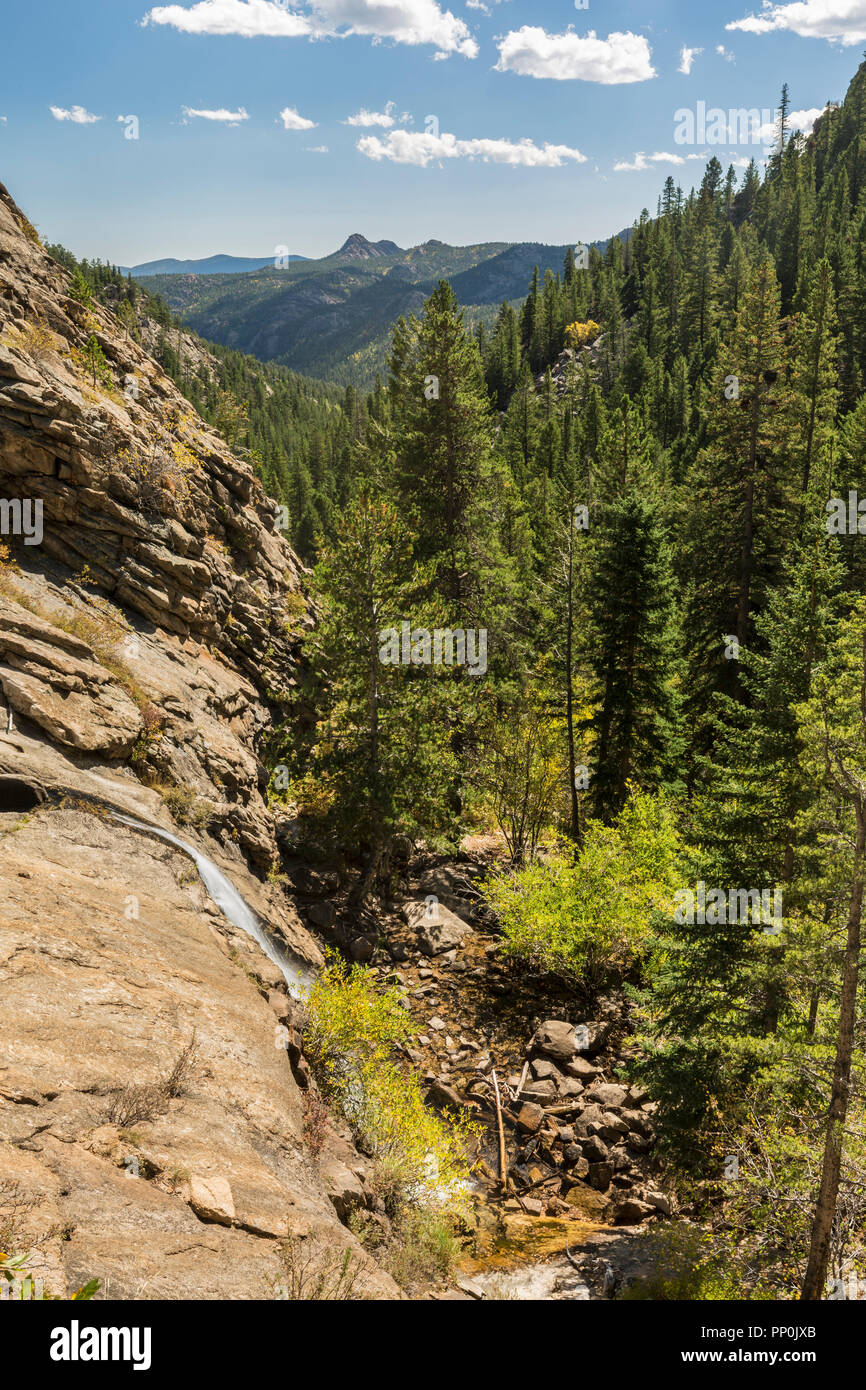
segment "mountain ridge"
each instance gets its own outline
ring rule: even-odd
[[[278,266],[273,264],[238,274],[148,276],[147,282],[186,323],[206,339],[308,375],[366,389],[385,368],[392,325],[400,317],[418,313],[439,279],[448,279],[466,310],[468,323],[490,327],[502,301],[523,301],[536,265],[541,275],[561,273],[567,252],[581,243],[556,245],[537,242],[485,242],[459,247],[434,239],[404,250],[388,239],[373,243],[360,233],[352,233],[336,253]],[[589,248],[603,254],[612,239],[589,244]],[[615,234],[623,242],[630,238],[631,228]]]
[[[118,270],[135,278],[147,278],[158,275],[211,274],[236,274],[262,269],[275,263],[274,254],[261,258],[233,256],[227,253],[218,253],[207,258],[182,260],[172,257],[154,260],[133,266],[117,266]],[[290,262],[303,261],[309,258],[290,253],[286,258]]]

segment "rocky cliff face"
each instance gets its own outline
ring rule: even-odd
[[[299,562],[275,528],[275,511],[247,465],[235,458],[112,314],[70,296],[69,276],[44,253],[26,219],[0,185],[0,530],[0,660],[0,1223],[12,1221],[19,1246],[34,1248],[33,1267],[60,1296],[95,1276],[110,1298],[263,1297],[280,1274],[279,1243],[286,1236],[358,1255],[362,1296],[397,1297],[397,1287],[368,1260],[336,1214],[349,1200],[364,1201],[364,1164],[340,1135],[331,1132],[317,1160],[304,1144],[304,1065],[283,1044],[293,1009],[278,969],[211,903],[189,859],[171,847],[110,820],[114,810],[176,831],[213,858],[272,931],[311,965],[322,959],[289,898],[264,876],[277,855],[260,754],[262,737],[297,676],[294,635],[308,619]],[[169,1076],[194,1034],[195,1052],[172,1083]]]

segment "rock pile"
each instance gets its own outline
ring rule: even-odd
[[[292,884],[311,895],[298,903],[312,923],[322,925],[357,958],[371,963],[383,984],[400,986],[417,1030],[406,1050],[407,1061],[423,1075],[429,1102],[440,1108],[469,1109],[490,1129],[484,1148],[492,1192],[498,1185],[492,1076],[495,1069],[504,1113],[509,1163],[509,1208],[533,1215],[582,1216],[619,1225],[634,1225],[670,1212],[668,1200],[651,1179],[654,1107],[645,1092],[618,1079],[630,1027],[627,1003],[620,997],[597,1003],[594,1018],[568,1021],[569,996],[552,999],[526,981],[502,959],[497,928],[477,886],[488,867],[482,857],[467,855],[464,861],[407,867],[406,897],[386,905],[373,930],[353,939],[342,915],[338,875],[295,869]],[[540,1009],[555,1003],[561,1017],[539,1015]],[[537,1017],[531,1038],[526,1042],[526,1020]]]
[[[657,1213],[670,1214],[668,1199],[653,1188],[646,1175],[646,1161],[655,1141],[652,1119],[655,1106],[641,1087],[603,1079],[606,1071],[616,1059],[605,1052],[615,1026],[611,1021],[589,1021],[575,1025],[560,1019],[549,1019],[537,1028],[527,1049],[527,1068],[507,1078],[507,1116],[514,1130],[518,1155],[509,1168],[518,1201],[525,1210],[553,1215],[567,1211],[570,1206],[599,1215],[617,1225],[634,1225]],[[521,1190],[533,1194],[522,1199]]]

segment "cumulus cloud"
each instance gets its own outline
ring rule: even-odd
[[[286,107],[280,112],[279,117],[285,130],[299,131],[304,130],[308,130],[316,127],[317,123],[301,116],[296,108]]]
[[[788,129],[791,133],[798,131],[805,136],[811,134],[816,121],[826,108],[822,107],[791,111],[788,116]],[[756,142],[766,145],[773,145],[778,137],[778,125],[775,120],[756,127],[755,134]]]
[[[639,82],[656,76],[651,60],[651,50],[645,37],[628,32],[611,33],[606,39],[599,39],[594,30],[580,36],[570,29],[561,34],[552,34],[537,26],[524,26],[498,40],[499,58],[496,69],[541,79],[589,81],[609,85]]]
[[[182,108],[185,124],[194,119],[201,119],[212,122],[235,126],[250,118],[245,108],[241,107],[235,112],[224,108],[216,109],[196,109],[186,106]]]
[[[642,152],[637,153],[632,161],[619,161],[613,166],[616,172],[644,172],[655,164],[669,163],[677,166],[681,166],[689,162],[698,161],[702,162],[708,159],[709,155],[707,151],[700,153],[691,153],[684,156],[662,151],[647,155]]]
[[[319,145],[321,146],[305,147],[305,151],[318,154],[327,154],[330,148],[326,145]]]
[[[384,112],[374,112],[362,107],[360,111],[346,120],[344,124],[357,127],[374,127],[391,128],[395,123],[393,113],[397,106],[392,100],[386,104]]]
[[[866,40],[866,0],[796,0],[797,3],[765,4],[764,11],[727,24],[725,28],[756,34],[762,34],[774,31],[789,31],[801,36],[841,42],[846,47]]]
[[[465,158],[524,167],[560,167],[568,161],[584,163],[587,157],[575,148],[547,143],[538,147],[530,138],[515,142],[505,139],[477,139],[461,140],[452,134],[437,134],[398,130],[385,137],[367,136],[358,141],[357,149],[368,158],[425,167],[435,160]]]
[[[686,75],[690,75],[695,58],[703,53],[703,47],[691,48],[684,45],[681,51],[680,63],[678,71]]]
[[[646,170],[656,163],[670,163],[676,165],[684,165],[686,161],[685,157],[663,152],[658,152],[648,155],[639,151],[632,161],[620,161],[614,164],[615,172],[641,172]]]
[[[470,58],[477,56],[478,46],[465,22],[432,0],[295,0],[293,7],[273,0],[198,0],[192,5],[173,4],[156,6],[145,15],[142,24],[166,25],[188,34],[233,35],[245,37],[304,37],[309,38],[365,36],[378,40],[387,38],[406,45],[430,45],[437,49],[437,56],[458,53]]]
[[[78,124],[91,124],[100,121],[103,117],[91,113],[81,106],[77,105],[67,109],[51,105],[50,110],[55,120],[62,122],[70,122]]]

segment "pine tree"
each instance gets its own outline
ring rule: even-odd
[[[322,715],[309,767],[331,800],[331,819],[340,838],[366,854],[366,867],[352,895],[359,905],[373,888],[397,833],[448,833],[454,823],[449,797],[454,773],[452,755],[437,734],[449,717],[448,672],[429,664],[416,664],[413,646],[410,665],[395,659],[393,632],[401,656],[402,621],[411,621],[413,630],[438,627],[442,611],[429,601],[429,574],[414,560],[414,535],[392,505],[362,493],[338,524],[335,541],[326,548],[315,571],[315,592],[322,616],[307,643],[307,654],[320,692]]]
[[[395,330],[390,385],[394,486],[405,515],[417,515],[419,560],[433,562],[436,590],[452,607],[453,625],[478,617],[488,596],[485,576],[498,565],[496,526],[490,526],[485,495],[492,470],[492,417],[477,346],[464,332],[463,314],[449,285],[442,281],[425,305],[424,316]]]
[[[819,496],[826,497],[829,478],[830,446],[839,399],[837,356],[837,321],[830,263],[824,258],[817,265],[811,278],[806,306],[798,321],[794,336],[791,371],[799,415],[798,450],[802,458],[802,491],[804,504],[814,481]]]
[[[734,695],[740,690],[736,649],[752,644],[755,614],[762,611],[770,588],[778,579],[785,541],[791,529],[796,493],[790,446],[793,400],[786,378],[787,354],[780,321],[779,291],[771,258],[765,256],[754,269],[728,347],[721,347],[706,410],[708,441],[684,481],[681,502],[691,575],[686,627],[692,674],[688,703],[693,742],[705,747],[707,710],[714,689]]]
[[[654,506],[631,493],[603,510],[599,524],[598,553],[591,582],[592,652],[596,686],[595,711],[589,724],[594,738],[592,783],[596,814],[608,822],[623,808],[632,784],[649,791],[674,784],[678,742],[675,682],[675,594],[668,545]]]

